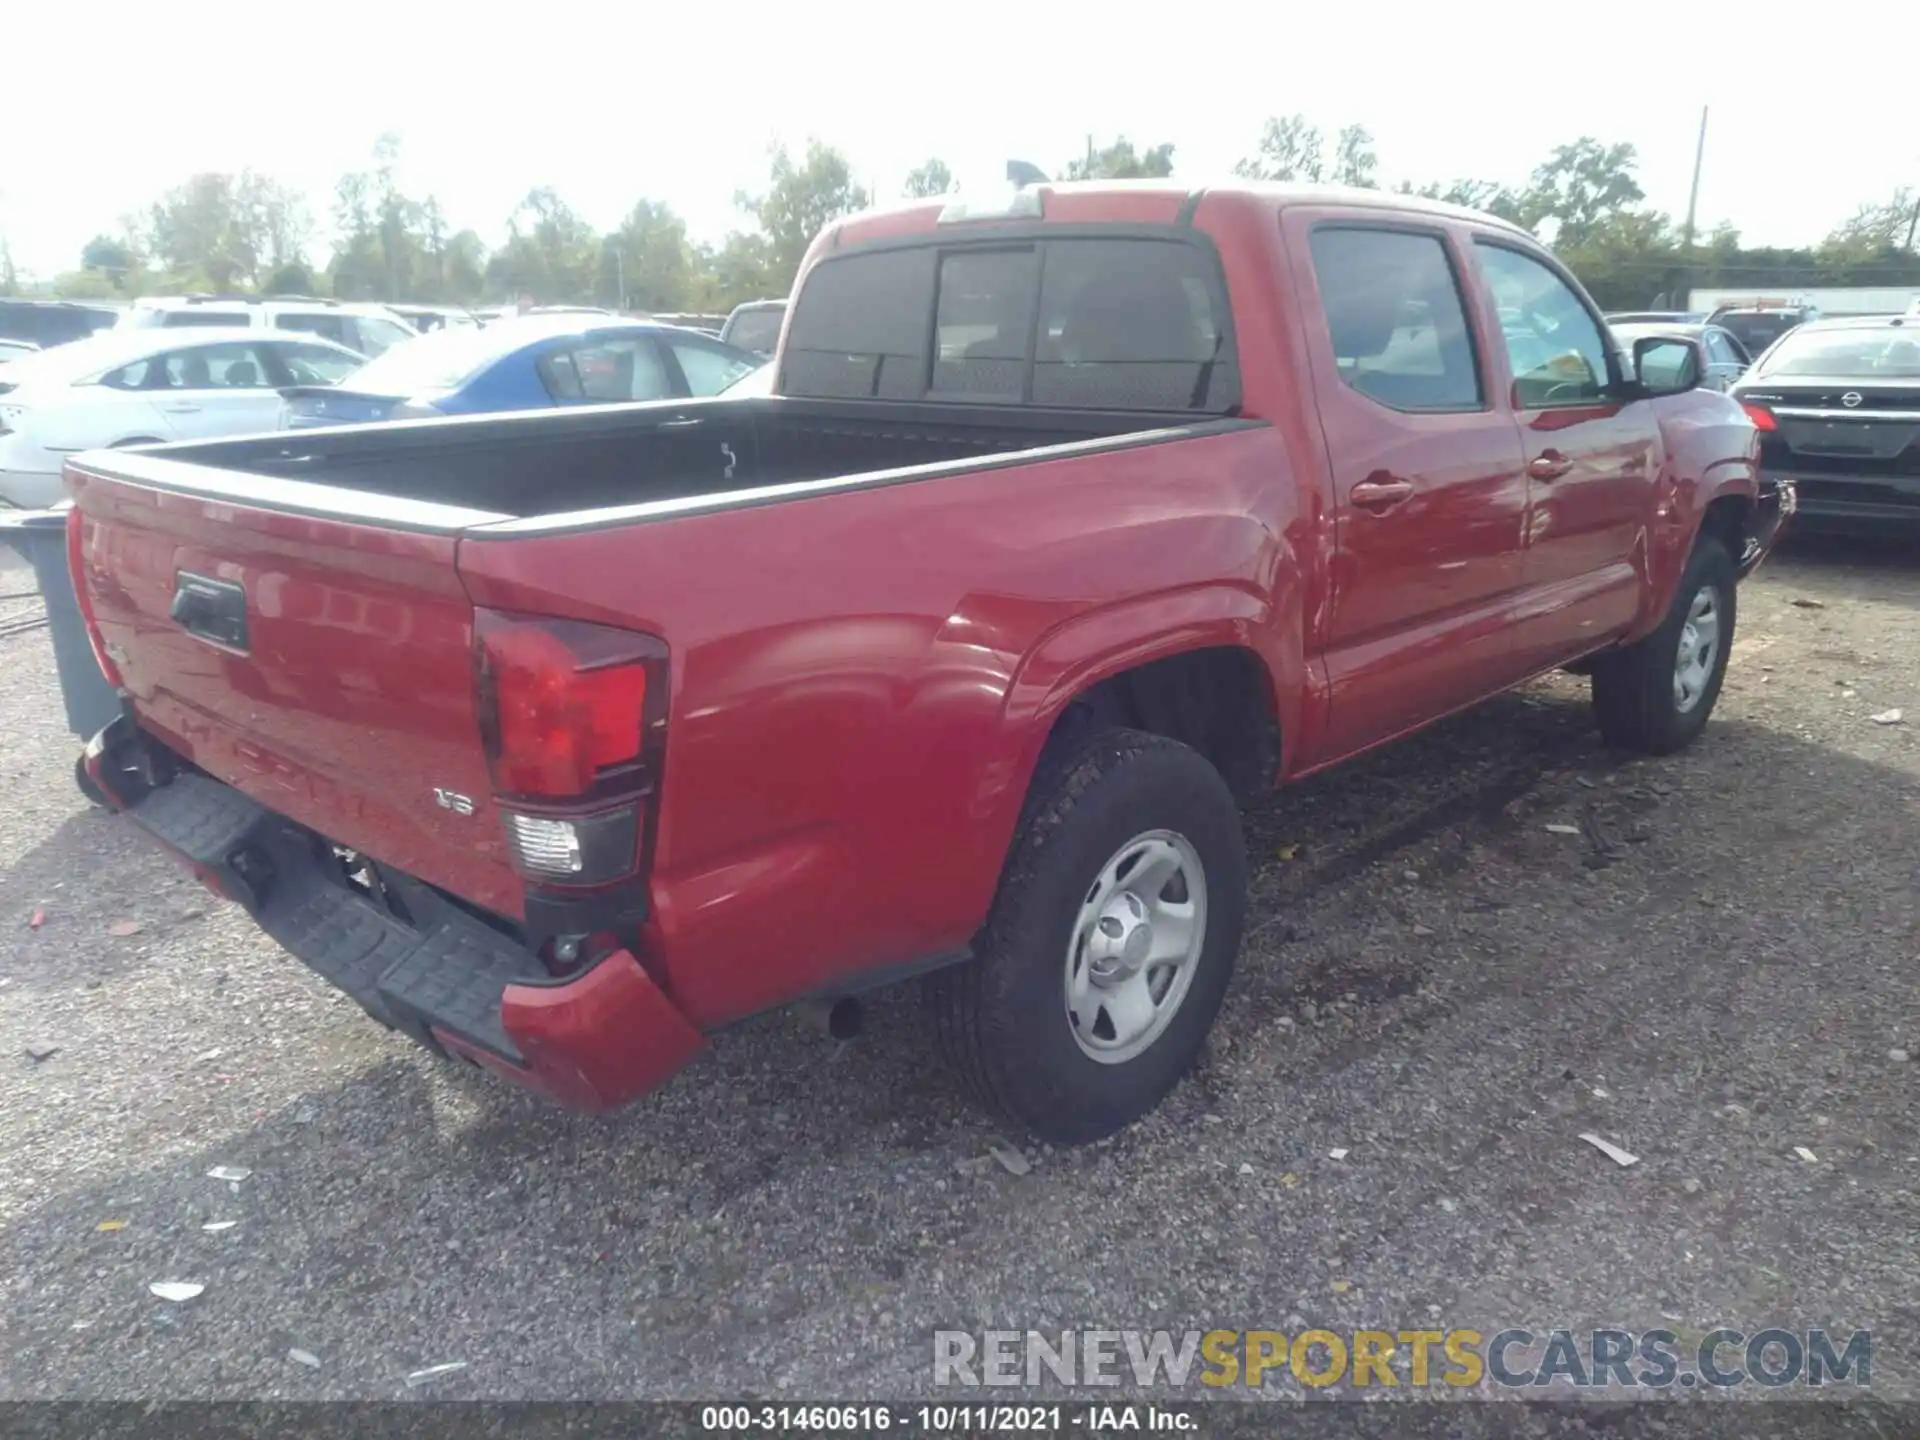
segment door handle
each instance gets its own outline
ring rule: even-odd
[[[691,417],[677,416],[671,419],[660,422],[657,428],[661,430],[676,429],[683,429],[696,427],[704,423],[703,417]]]
[[[1380,478],[1369,478],[1354,484],[1349,493],[1350,502],[1355,506],[1379,513],[1401,504],[1413,495],[1416,486],[1409,480],[1382,474]]]
[[[163,412],[173,414],[183,414],[200,413],[201,407],[197,405],[182,403],[163,406]]]
[[[1528,463],[1527,472],[1530,478],[1542,481],[1551,481],[1565,476],[1572,468],[1572,460],[1557,450],[1547,449]]]

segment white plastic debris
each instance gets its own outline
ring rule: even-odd
[[[149,1285],[150,1293],[163,1300],[175,1303],[182,1303],[193,1300],[202,1294],[205,1288],[203,1284],[191,1282],[154,1282]]]
[[[1341,1148],[1337,1147],[1329,1150],[1329,1158],[1336,1161],[1344,1160],[1350,1152],[1347,1148]]]
[[[196,1058],[198,1062],[203,1063],[210,1062],[220,1057],[224,1053],[220,1048],[216,1047],[199,1054]]]
[[[1794,1146],[1794,1153],[1803,1161],[1809,1163],[1817,1163],[1817,1156],[1813,1151],[1804,1146]]]
[[[202,1227],[203,1231],[217,1233],[233,1228],[239,1223],[236,1219],[205,1222]]]
[[[997,1140],[989,1143],[988,1149],[992,1157],[1009,1173],[1016,1176],[1024,1176],[1030,1172],[1032,1166],[1018,1148],[1006,1142]]]
[[[207,1178],[237,1184],[250,1178],[252,1172],[248,1168],[222,1165],[215,1167],[207,1172]]]
[[[1249,1176],[1254,1174],[1255,1170],[1252,1164],[1247,1162],[1242,1162],[1238,1168],[1238,1173],[1243,1176]]]
[[[405,1378],[406,1385],[411,1389],[429,1383],[443,1376],[465,1370],[468,1366],[467,1362],[459,1361],[432,1366],[409,1373]]]
[[[288,1359],[296,1363],[312,1368],[318,1368],[322,1365],[319,1357],[311,1352],[297,1348],[291,1348],[288,1352]]]
[[[1901,723],[1903,719],[1903,711],[1897,707],[1885,711],[1873,714],[1870,718],[1873,723],[1884,725],[1892,725]]]
[[[1582,832],[1578,826],[1561,823],[1549,823],[1544,828],[1550,833],[1572,836],[1579,836]]]
[[[1639,1162],[1639,1157],[1590,1132],[1585,1132],[1578,1137],[1595,1147],[1623,1168],[1631,1166]]]

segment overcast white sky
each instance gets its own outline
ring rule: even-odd
[[[1584,134],[1637,145],[1650,203],[1683,213],[1701,104],[1713,107],[1700,202],[1702,226],[1731,219],[1751,243],[1811,243],[1858,206],[1920,177],[1920,2],[1867,0],[1770,22],[1759,7],[1636,0],[1572,5],[1206,3],[780,3],[570,0],[549,6],[389,3],[70,5],[0,2],[0,225],[22,270],[47,275],[75,266],[81,244],[195,170],[256,168],[305,190],[322,229],[311,258],[324,263],[332,183],[390,129],[402,135],[404,181],[414,194],[436,193],[452,222],[496,243],[508,212],[532,185],[551,184],[596,226],[610,227],[640,195],[670,202],[704,239],[740,224],[731,196],[764,180],[768,145],[818,136],[844,149],[878,198],[894,198],[908,169],[935,154],[965,182],[996,182],[1013,155],[1054,171],[1093,134],[1175,144],[1176,175],[1197,181],[1219,176],[1252,147],[1265,115],[1301,110],[1328,131],[1355,120],[1373,130],[1385,182],[1472,177],[1518,182],[1555,145]]]

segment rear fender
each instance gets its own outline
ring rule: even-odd
[[[1739,496],[1752,504],[1758,499],[1758,434],[1742,414],[1735,420],[1717,414],[1698,418],[1687,412],[1679,422],[1662,419],[1667,441],[1664,471],[1657,481],[1654,508],[1648,528],[1645,587],[1642,604],[1629,640],[1638,640],[1657,628],[1667,614],[1709,508],[1724,497]],[[1712,402],[1716,411],[1734,406],[1724,395],[1700,393],[1698,399]],[[1709,423],[1690,423],[1704,417]]]

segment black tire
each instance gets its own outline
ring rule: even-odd
[[[1603,738],[1612,745],[1654,755],[1670,754],[1689,744],[1704,728],[1720,692],[1735,632],[1737,589],[1733,560],[1717,537],[1703,536],[1697,543],[1680,580],[1670,611],[1658,628],[1633,646],[1598,658],[1592,672],[1592,700]],[[1681,637],[1697,595],[1710,587],[1719,618],[1717,645],[1704,688],[1690,705],[1683,709],[1674,690]]]
[[[1245,902],[1247,860],[1236,803],[1218,771],[1195,751],[1164,737],[1111,728],[1089,737],[1037,774],[1020,831],[1016,836],[974,961],[931,976],[926,990],[936,1032],[950,1061],[977,1100],[1040,1139],[1062,1144],[1083,1144],[1109,1135],[1151,1111],[1191,1067],[1218,1012],[1239,946]],[[1132,840],[1154,830],[1170,830],[1190,844],[1204,876],[1206,900],[1204,929],[1188,988],[1158,1036],[1130,1059],[1104,1064],[1083,1051],[1066,1008],[1066,959],[1082,906],[1103,867]]]
[[[111,808],[109,800],[93,781],[87,771],[84,755],[76,760],[74,773],[77,786],[89,803],[98,808],[107,809]]]

